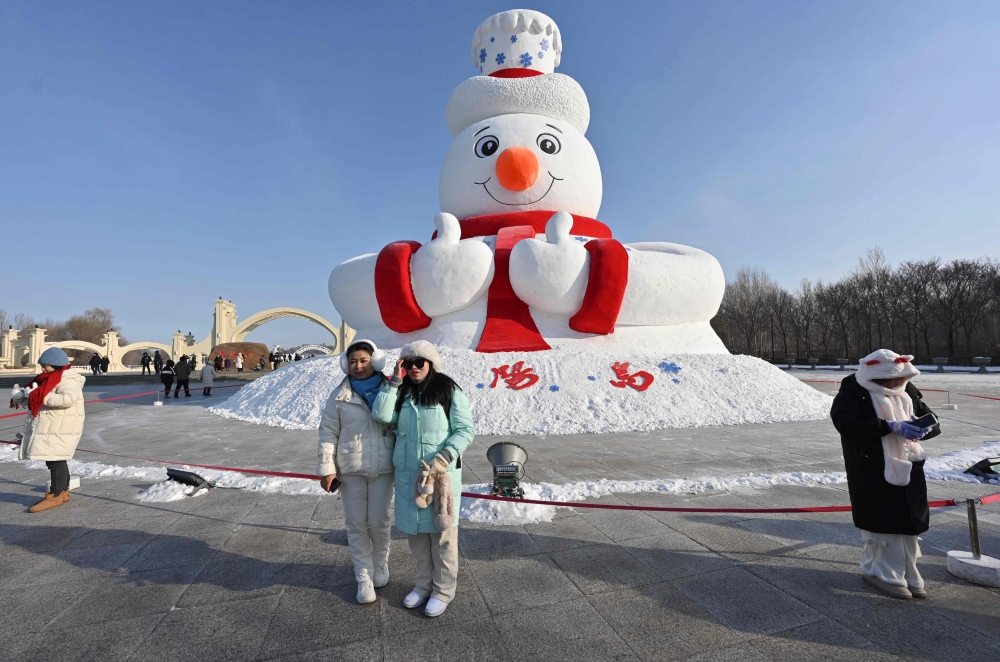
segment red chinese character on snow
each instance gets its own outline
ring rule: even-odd
[[[616,362],[612,368],[619,380],[611,380],[610,382],[614,387],[623,388],[629,386],[638,391],[644,391],[653,383],[654,379],[653,375],[645,371],[638,371],[632,374],[629,374],[630,363],[626,362]]]
[[[498,381],[502,379],[507,384],[507,388],[515,390],[522,390],[531,386],[538,382],[539,376],[534,373],[532,367],[524,368],[524,361],[518,361],[513,366],[505,365],[491,369],[494,374],[494,378],[490,388],[496,388]]]

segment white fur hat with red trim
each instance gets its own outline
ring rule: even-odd
[[[856,376],[857,380],[893,379],[902,377],[911,378],[917,376],[921,372],[910,362],[915,358],[911,355],[900,355],[888,349],[880,349],[859,360],[859,369]]]
[[[476,122],[501,115],[522,113],[535,114],[564,121],[584,134],[589,125],[590,113],[589,104],[581,86],[569,76],[553,73],[561,60],[562,38],[554,21],[541,12],[519,9],[499,13],[485,20],[474,33],[472,45],[473,64],[481,74],[465,81],[452,92],[446,107],[446,122],[453,138]]]

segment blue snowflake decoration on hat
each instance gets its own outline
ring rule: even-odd
[[[517,36],[515,35],[511,35],[510,39],[511,43],[516,43],[517,41]]]
[[[560,390],[558,385],[553,385],[549,387],[549,390],[552,392],[557,392]]]
[[[485,47],[481,49],[479,55],[479,59],[481,63],[485,62],[487,56]]]
[[[540,46],[544,52],[548,50],[550,46],[549,41],[545,38],[543,38],[540,43]]]
[[[536,54],[539,59],[543,59],[544,55],[544,53],[540,51]]]
[[[495,59],[497,65],[502,65],[504,62],[506,58],[504,53],[498,53]]]
[[[529,67],[532,63],[532,59],[531,54],[525,53],[520,56],[520,64],[524,67]]]

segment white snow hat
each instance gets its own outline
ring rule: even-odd
[[[902,377],[911,378],[921,373],[911,362],[914,357],[910,355],[900,355],[888,349],[880,349],[859,360],[859,369],[856,375],[857,380],[893,379]]]
[[[475,31],[472,42],[472,64],[482,75],[489,75],[498,70],[515,67],[530,68],[543,73],[552,73],[560,63],[562,47],[561,37],[557,26],[551,18],[538,11],[518,9],[498,13],[486,19]]]
[[[436,347],[431,343],[425,340],[416,340],[404,346],[401,350],[400,357],[404,359],[423,358],[429,360],[432,364],[435,370],[439,372],[442,370],[442,358]]]
[[[446,124],[454,137],[476,122],[500,115],[522,113],[535,114],[564,121],[584,134],[589,124],[590,114],[589,104],[581,86],[573,78],[553,72],[560,62],[562,47],[561,36],[555,22],[544,14],[530,10],[511,10],[497,14],[485,20],[475,31],[472,43],[473,63],[480,73],[459,85],[450,96],[446,109]]]
[[[385,366],[387,357],[384,351],[379,349],[373,341],[368,339],[354,339],[349,344],[347,350],[340,355],[340,363],[342,370],[345,374],[349,372],[349,367],[348,354],[351,348],[358,344],[363,343],[370,345],[373,349],[371,357],[372,368],[377,372],[381,373]]]

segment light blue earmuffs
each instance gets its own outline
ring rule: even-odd
[[[387,361],[387,357],[384,351],[380,350],[373,341],[366,339],[354,339],[349,344],[348,349],[352,346],[358,343],[365,343],[370,344],[374,351],[371,357],[372,368],[378,373],[381,373],[385,367]],[[346,375],[349,371],[349,367],[347,351],[340,354],[340,366]]]

